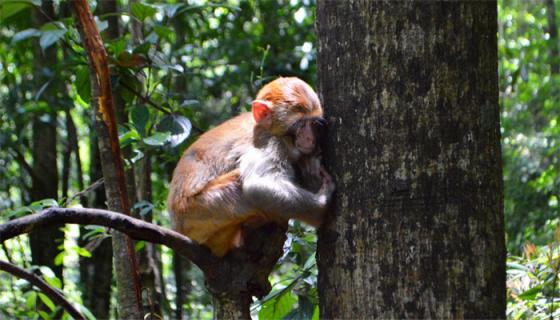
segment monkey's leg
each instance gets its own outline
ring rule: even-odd
[[[194,196],[189,199],[189,206],[186,212],[180,231],[196,241],[210,248],[213,253],[218,256],[222,256],[232,248],[241,246],[243,243],[241,227],[246,220],[257,214],[245,201],[242,195],[242,191],[239,180],[239,170],[234,170],[213,180]]]

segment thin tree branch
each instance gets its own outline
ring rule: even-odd
[[[19,278],[24,279],[40,289],[46,295],[58,305],[64,309],[75,319],[81,319],[85,320],[85,317],[56,289],[47,284],[42,278],[35,274],[31,272],[25,270],[19,267],[7,262],[0,260],[0,269],[13,275]]]
[[[20,235],[50,226],[64,223],[86,225],[98,225],[112,228],[128,235],[138,240],[143,240],[164,245],[172,249],[176,252],[189,259],[203,270],[209,266],[218,263],[219,259],[211,254],[207,248],[201,246],[179,233],[123,214],[107,210],[86,208],[50,208],[37,213],[12,220],[0,225],[0,241],[2,242]]]
[[[42,179],[36,174],[31,166],[25,159],[24,155],[14,146],[9,145],[12,151],[13,151],[13,155],[15,159],[21,166],[25,171],[27,171],[33,180],[40,181],[42,184]]]

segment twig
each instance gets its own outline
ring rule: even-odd
[[[98,225],[112,228],[124,233],[138,240],[143,240],[164,245],[172,249],[190,260],[202,269],[212,265],[218,263],[219,259],[211,254],[208,249],[197,244],[181,234],[177,232],[119,213],[107,210],[86,208],[50,208],[37,213],[12,220],[0,225],[0,241],[2,242],[20,235],[24,234],[53,225],[64,224]]]
[[[27,171],[30,176],[31,176],[32,180],[37,181],[41,184],[43,183],[43,180],[37,175],[33,169],[27,162],[25,159],[24,155],[14,146],[10,145],[11,150],[13,151],[13,155],[16,160],[21,166],[25,171]]]
[[[75,319],[81,319],[85,320],[85,317],[56,289],[47,284],[42,278],[35,274],[25,270],[19,267],[7,262],[0,260],[0,269],[13,275],[19,278],[26,280],[43,291],[45,295],[46,295],[57,304],[63,308]]]
[[[69,205],[73,200],[86,194],[100,187],[104,184],[104,180],[105,179],[101,178],[94,182],[86,188],[70,197],[68,197],[64,203],[65,207]]]

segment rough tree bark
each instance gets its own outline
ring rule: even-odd
[[[92,104],[96,114],[96,130],[98,135],[101,160],[108,206],[110,210],[121,212],[130,215],[130,207],[126,185],[124,169],[119,145],[115,114],[112,98],[110,76],[108,66],[107,56],[99,33],[86,0],[76,0],[72,2],[77,25],[88,59],[90,67],[90,78],[92,89]],[[113,250],[118,290],[118,303],[119,318],[126,319],[139,319],[144,317],[141,309],[141,290],[137,263],[132,240],[124,234],[117,232],[113,232],[112,237]]]
[[[50,112],[35,115],[32,124],[32,152],[33,160],[32,169],[35,174],[32,177],[32,185],[30,196],[32,201],[36,201],[49,198],[58,200],[58,185],[59,181],[57,167],[57,151],[56,147],[57,137],[57,105],[58,81],[49,77],[53,70],[48,70],[57,60],[56,54],[57,50],[55,45],[43,50],[39,44],[39,38],[34,44],[34,73],[36,81],[36,93],[40,101],[46,102],[51,110]],[[62,265],[54,265],[54,258],[60,252],[57,248],[61,243],[64,235],[59,226],[54,226],[30,234],[30,244],[32,255],[32,264],[37,265],[45,265],[52,269],[57,277],[62,280]],[[55,18],[53,1],[43,1],[40,10],[34,10],[34,18],[37,28]]]
[[[318,249],[320,310],[322,318],[505,318],[505,253],[502,200],[503,196],[498,96],[497,57],[497,6],[495,1],[452,2],[318,1],[317,12],[319,90],[330,126],[325,155],[328,171],[333,173],[337,183],[336,198],[327,223],[320,231]]]
[[[112,267],[113,251],[110,237],[95,241],[95,247],[91,250],[92,256],[89,258],[80,258],[80,282],[82,288],[84,303],[96,318],[101,319],[108,319],[110,315],[111,287],[113,272]],[[97,139],[93,133],[90,137],[91,144],[90,149],[91,161],[89,174],[91,184],[102,177],[102,171]],[[88,206],[92,208],[106,209],[106,204],[105,189],[103,186],[94,190],[89,200]],[[88,242],[81,237],[80,240],[80,246],[87,246]],[[81,226],[80,231],[81,236],[82,236],[88,231]]]

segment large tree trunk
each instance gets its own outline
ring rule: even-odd
[[[325,156],[328,169],[337,180],[337,193],[328,221],[320,231],[318,255],[320,308],[322,318],[505,318],[505,253],[502,200],[503,196],[498,96],[497,59],[497,5],[491,1],[455,2],[325,1],[318,2],[317,14],[319,89],[330,126]]]
[[[48,71],[56,62],[56,49],[54,45],[44,50],[39,45],[38,39],[34,45],[34,72],[36,80],[36,90],[35,94],[39,94],[43,89],[38,101],[44,101],[49,105],[50,111],[46,113],[36,114],[33,119],[32,128],[32,142],[33,170],[34,174],[30,196],[32,201],[36,201],[49,198],[58,199],[58,189],[57,152],[56,147],[57,137],[57,101],[58,83],[57,79],[52,79],[49,75],[52,71]],[[55,266],[54,259],[60,250],[56,248],[61,244],[64,235],[59,226],[55,226],[30,234],[30,244],[32,255],[32,264],[49,266],[54,272],[56,276],[62,279],[62,265]],[[34,12],[34,18],[37,28],[55,18],[54,9],[52,1],[43,1],[41,9]]]

